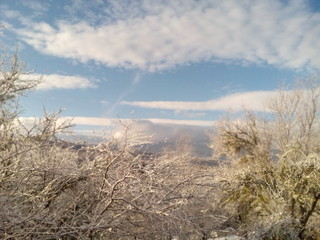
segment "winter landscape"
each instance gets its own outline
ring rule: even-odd
[[[320,240],[320,120],[320,2],[316,0],[223,0],[70,0],[1,0],[0,5],[0,214],[0,239],[13,240],[100,240],[109,239],[220,240],[224,239],[301,240]]]

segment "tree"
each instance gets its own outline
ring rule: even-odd
[[[239,228],[243,228],[250,232],[255,232],[254,238],[271,239],[319,239],[320,235],[320,210],[319,200],[320,196],[320,186],[318,180],[320,176],[319,132],[319,106],[320,88],[317,79],[313,78],[298,84],[292,89],[280,90],[278,97],[269,102],[270,112],[261,117],[253,113],[246,113],[244,118],[236,121],[231,119],[221,121],[216,133],[212,138],[212,148],[217,156],[223,156],[228,159],[221,167],[221,181],[225,194],[222,198],[222,204],[232,206],[231,211],[235,218]]]

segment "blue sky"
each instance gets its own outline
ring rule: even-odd
[[[46,80],[37,89],[20,100],[25,110],[22,115],[25,119],[41,116],[43,107],[50,111],[64,109],[62,116],[66,118],[73,117],[79,133],[113,125],[117,119],[134,119],[138,129],[150,133],[154,131],[163,131],[158,125],[171,126],[172,131],[182,125],[193,127],[212,127],[214,121],[226,111],[232,110],[239,111],[244,107],[249,110],[263,111],[267,102],[273,97],[277,88],[284,83],[290,84],[298,77],[319,73],[320,59],[320,0],[223,0],[76,0],[70,1],[58,0],[0,0],[0,25],[6,26],[1,31],[0,45],[4,49],[14,50],[18,44],[21,58],[35,71],[32,77],[43,75]]]

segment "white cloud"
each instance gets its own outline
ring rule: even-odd
[[[207,137],[206,133],[215,126],[213,121],[203,121],[203,123],[199,123],[202,121],[189,121],[166,119],[145,119],[143,120],[135,120],[132,125],[130,130],[132,131],[131,136],[133,137],[137,137],[138,143],[142,140],[152,142],[161,142],[166,141],[175,142],[179,139],[183,137],[189,137],[195,142],[199,142]],[[119,136],[123,136],[123,129],[120,125],[116,130],[116,134]]]
[[[184,120],[166,119],[154,118],[150,118],[148,119],[144,119],[151,122],[155,124],[164,124],[177,125],[194,126],[213,126],[214,122],[213,121],[209,121],[193,120]]]
[[[43,22],[34,24],[26,29],[19,29],[17,32],[24,41],[43,53],[60,57],[76,59],[82,62],[93,60],[111,67],[120,67],[137,68],[152,71],[200,61],[225,61],[253,63],[257,64],[264,63],[289,68],[320,68],[320,14],[316,12],[311,12],[306,5],[306,1],[298,0],[283,1],[277,0],[262,1],[254,0],[239,1],[235,0],[222,1],[218,0],[185,0],[161,1],[143,0],[129,8],[125,7],[125,4],[114,4],[118,1],[110,1],[112,7],[111,12],[105,11],[108,16],[103,24],[93,26],[85,22],[69,23],[61,21],[55,27]],[[124,3],[128,1],[120,1]]]
[[[144,108],[163,109],[169,110],[184,111],[225,111],[227,110],[240,111],[244,109],[248,110],[259,111],[267,111],[266,106],[268,102],[272,99],[277,96],[278,92],[276,91],[254,91],[250,92],[239,93],[228,95],[221,98],[208,101],[200,102],[192,102],[184,101],[186,102],[178,101],[152,101],[148,102],[144,101],[135,101],[131,102],[125,101],[122,102],[123,105],[127,105]]]
[[[76,127],[74,132],[79,135],[82,135],[94,137],[105,137],[106,135],[105,129],[108,129],[108,134],[111,134],[119,138],[123,137],[124,129],[123,124],[130,125],[129,132],[130,130],[129,136],[140,143],[144,142],[155,142],[167,140],[173,142],[174,142],[182,136],[188,136],[195,140],[201,140],[205,135],[214,125],[214,121],[181,120],[167,119],[159,119],[155,118],[149,119],[140,119],[136,120],[130,119],[102,118],[86,117],[67,117],[60,117],[58,123],[62,123],[66,121],[70,121],[77,126],[81,126],[81,128]],[[34,123],[39,121],[33,117],[20,117],[20,121],[29,129]]]
[[[117,125],[121,122],[127,124],[131,122],[147,121],[155,124],[178,125],[199,126],[213,126],[213,121],[190,120],[186,120],[166,119],[155,118],[141,119],[136,120],[132,119],[128,119],[106,118],[84,117],[75,116],[77,117],[61,117],[60,119],[61,121],[72,120],[73,123],[77,125],[99,126],[101,126],[108,127]],[[28,118],[23,118],[26,119]]]
[[[122,122],[126,124],[130,122],[135,122],[146,121],[151,122],[155,124],[163,124],[178,125],[201,126],[211,126],[213,125],[213,121],[206,121],[190,120],[186,120],[164,119],[156,118],[142,119],[136,120],[132,119],[128,119],[106,118],[88,117],[84,117],[74,116],[76,117],[68,116],[64,116],[66,117],[61,117],[59,118],[59,122],[70,121],[70,120],[75,124],[79,125],[98,126],[113,126],[118,124]],[[33,123],[37,119],[33,117],[22,117],[19,119],[23,122],[29,123],[29,124]]]
[[[54,74],[45,74],[41,75],[37,74],[32,74],[27,76],[26,77],[26,78],[31,79],[37,79],[41,77],[43,78],[43,82],[39,84],[36,88],[36,89],[40,90],[61,89],[66,89],[87,88],[92,88],[96,87],[96,85],[85,78],[80,76],[73,76]]]
[[[96,126],[102,126],[106,127],[110,126],[114,126],[115,124],[116,119],[104,118],[87,117],[83,117],[78,116],[74,117],[60,117],[61,121],[72,120],[72,124],[73,123],[77,125],[81,125]]]
[[[130,138],[135,138],[139,143],[143,143],[140,141],[149,141],[154,142],[163,141],[167,139],[173,142],[182,136],[188,135],[195,139],[203,137],[204,133],[210,129],[214,127],[214,121],[183,120],[165,119],[152,118],[148,119],[140,119],[136,120],[130,119],[115,119],[101,118],[79,117],[63,117],[60,121],[66,120],[70,120],[77,125],[97,126],[104,127],[111,127],[110,132],[114,134],[114,137],[122,138],[125,130],[123,126],[126,125],[130,126],[128,135],[129,134]],[[99,131],[92,131],[92,135],[96,135]]]

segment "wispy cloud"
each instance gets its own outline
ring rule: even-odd
[[[87,88],[94,88],[97,86],[92,82],[90,81],[86,78],[79,76],[73,76],[54,74],[42,74],[44,75],[36,74],[32,74],[27,76],[28,79],[37,79],[42,78],[43,82],[39,84],[36,88],[36,89],[41,90],[62,89],[68,89]]]
[[[253,91],[251,92],[238,93],[225,96],[221,98],[208,101],[199,102],[181,101],[135,101],[131,102],[125,101],[122,102],[123,105],[128,105],[136,107],[147,108],[160,109],[180,111],[225,111],[227,110],[240,111],[244,109],[256,111],[267,111],[266,107],[268,102],[277,95],[278,91]]]
[[[114,126],[116,122],[116,121],[120,121],[116,119],[106,118],[87,117],[82,117],[78,116],[74,117],[69,117],[65,116],[67,117],[61,117],[60,120],[62,121],[66,121],[71,120],[73,124],[79,125],[98,126],[108,127],[109,126]]]
[[[26,7],[31,9],[34,13],[35,14],[40,15],[38,14],[43,14],[48,11],[49,7],[48,2],[44,1],[30,0],[24,0],[20,2],[22,3],[21,4]]]
[[[198,126],[213,126],[213,121],[190,120],[186,120],[166,119],[155,118],[141,119],[128,119],[106,118],[84,117],[75,116],[77,117],[69,117],[65,116],[67,117],[62,117],[61,116],[60,121],[72,120],[72,124],[73,123],[77,125],[100,126],[107,127],[114,126],[120,123],[120,121],[125,123],[134,122],[146,121],[150,122],[154,124],[177,125]],[[28,118],[23,118],[26,119],[30,119]]]
[[[191,138],[195,142],[199,142],[206,138],[207,138],[207,133],[214,127],[214,122],[209,122],[202,121],[205,123],[201,125],[199,120],[198,122],[194,121],[193,123],[189,121],[172,121],[172,119],[146,119],[142,120],[136,120],[132,123],[131,128],[131,137],[136,138],[141,145],[141,140],[152,142],[159,142],[164,141],[175,142],[179,139],[186,137]],[[115,136],[123,136],[124,128],[118,125],[118,128],[115,129]]]
[[[210,121],[192,120],[184,120],[166,119],[154,118],[150,118],[148,119],[144,119],[156,124],[164,124],[179,125],[196,126],[213,126],[214,121]]]
[[[146,140],[153,142],[163,141],[166,140],[174,142],[175,141],[183,136],[189,136],[196,140],[202,139],[207,131],[214,127],[214,121],[185,120],[165,119],[156,118],[142,119],[123,119],[101,118],[79,117],[63,117],[60,121],[70,120],[77,125],[96,126],[104,128],[111,128],[111,134],[113,133],[115,137],[122,137],[124,129],[122,124],[130,125],[130,138],[137,138],[139,144]],[[98,131],[91,131],[91,135],[97,135]],[[88,130],[86,135],[90,135],[90,131]],[[75,133],[80,133],[77,129]]]
[[[39,22],[17,31],[21,39],[43,53],[60,57],[75,59],[82,62],[93,60],[111,67],[117,67],[136,68],[151,71],[173,67],[179,65],[204,61],[221,61],[242,63],[267,64],[288,68],[320,68],[320,14],[309,10],[306,1],[298,0],[283,1],[277,0],[261,1],[253,0],[241,1],[235,0],[223,1],[201,0],[187,0],[161,1],[141,0],[130,8],[125,7],[125,1],[115,5],[115,1],[110,1],[112,7],[109,12],[105,9],[106,21],[95,25],[83,21],[74,23],[59,21],[56,26],[43,22]],[[113,21],[108,21],[111,15]],[[125,17],[124,8],[128,17]]]
[[[111,136],[122,138],[124,134],[125,129],[123,128],[123,124],[128,124],[130,126],[128,135],[131,141],[133,140],[140,144],[144,142],[152,142],[167,141],[174,142],[181,138],[187,136],[193,139],[195,142],[200,141],[207,137],[206,135],[208,131],[214,127],[214,121],[177,120],[171,119],[141,119],[137,120],[129,119],[120,119],[104,118],[82,117],[77,116],[75,117],[60,117],[58,123],[62,123],[65,121],[71,121],[77,126],[81,126],[81,128],[75,128],[74,131],[75,135],[91,137],[97,137],[97,139],[90,139],[98,142]],[[20,121],[29,129],[34,123],[39,121],[33,117],[21,117]]]

